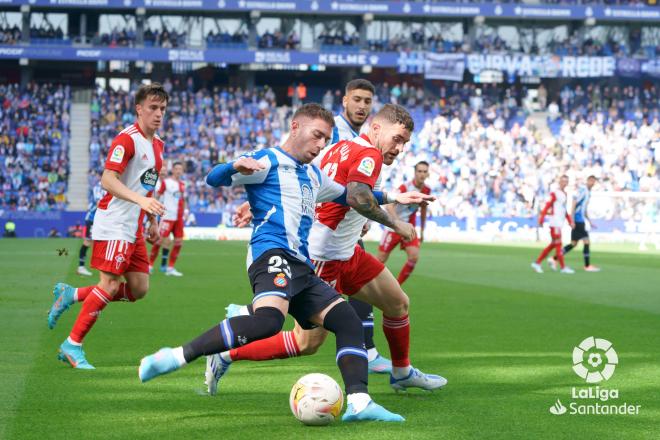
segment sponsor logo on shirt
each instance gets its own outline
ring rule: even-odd
[[[302,214],[310,217],[314,217],[315,211],[315,203],[312,191],[308,185],[304,184],[301,186],[302,196]]]
[[[116,145],[113,150],[110,158],[110,162],[119,163],[121,163],[125,154],[125,150],[123,146],[121,145]]]
[[[367,176],[371,176],[372,175],[375,168],[375,162],[372,158],[368,157],[363,159],[362,160],[357,169],[359,172]]]
[[[158,172],[154,167],[145,171],[142,175],[140,179],[142,186],[148,191],[153,191],[158,180]]]

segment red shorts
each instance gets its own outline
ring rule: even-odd
[[[184,234],[183,220],[161,220],[159,227],[159,232],[161,237],[164,238],[168,237],[172,232],[175,238],[183,238]]]
[[[561,228],[557,227],[550,227],[550,233],[552,241],[559,240],[561,240],[562,237]]]
[[[101,271],[108,272],[119,275],[129,272],[138,272],[149,273],[149,263],[144,238],[139,238],[134,244],[124,240],[94,241],[91,262],[91,266]]]
[[[420,247],[420,241],[418,237],[416,237],[411,241],[406,241],[398,234],[392,231],[385,230],[383,235],[378,249],[382,252],[389,253],[399,244],[402,251],[408,247]]]
[[[353,256],[348,261],[313,261],[316,268],[316,274],[339,292],[346,295],[352,295],[358,292],[363,286],[367,284],[379,275],[385,268],[384,264],[356,244]]]

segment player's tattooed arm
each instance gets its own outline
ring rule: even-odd
[[[369,219],[388,227],[393,228],[395,223],[396,219],[380,207],[378,202],[371,189],[368,185],[360,182],[349,182],[347,186],[347,201],[350,206],[363,216]]]

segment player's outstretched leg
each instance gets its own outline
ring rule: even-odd
[[[223,321],[187,344],[174,348],[165,347],[157,352],[142,359],[138,370],[140,381],[145,382],[158,376],[172,372],[195,360],[200,357],[224,352],[236,346],[272,336],[280,331],[284,322],[285,318],[279,307],[263,306],[256,309],[252,315],[234,317]],[[279,301],[286,303],[286,300],[280,299]],[[282,306],[285,310],[287,306]]]
[[[57,322],[60,317],[75,301],[74,296],[75,296],[76,288],[64,283],[57,283],[54,287],[53,291],[54,301],[48,314],[48,326],[51,330],[56,326]]]
[[[541,266],[541,262],[548,256],[551,251],[555,249],[555,245],[556,244],[552,243],[545,248],[543,250],[536,260],[537,261],[531,262],[531,266],[534,271],[538,273],[543,273],[543,270]]]
[[[413,387],[421,388],[425,390],[431,390],[441,388],[447,384],[447,380],[440,375],[425,374],[411,365],[409,358],[410,334],[410,326],[408,314],[409,299],[402,289],[400,285],[389,270],[385,268],[372,280],[360,289],[355,296],[370,302],[375,306],[383,310],[383,331],[388,342],[392,359],[392,372],[390,376],[390,385],[397,391]]]
[[[226,373],[233,362],[246,360],[255,361],[265,361],[314,354],[324,341],[328,332],[321,327],[310,330],[303,330],[297,322],[294,331],[282,331],[273,336],[238,347],[217,355],[209,356],[205,372],[205,380],[209,393],[213,395],[217,391],[218,383]],[[231,303],[226,309],[228,318],[236,316],[246,316],[251,314],[252,306],[242,306]],[[298,343],[298,336],[301,340],[303,351]],[[213,360],[209,359],[214,356]]]
[[[367,361],[367,354],[364,348],[364,339],[361,322],[355,313],[355,311],[343,300],[331,306],[323,320],[323,327],[336,335],[336,361],[343,378],[347,399],[347,409],[341,420],[346,422],[363,421],[378,421],[401,422],[405,420],[402,416],[391,412],[374,402],[369,395],[367,385],[368,380]]]

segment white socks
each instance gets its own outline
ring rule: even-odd
[[[356,413],[358,413],[365,409],[371,400],[370,396],[366,393],[353,393],[347,395],[347,403],[352,405]]]
[[[370,362],[374,360],[378,357],[379,354],[377,348],[374,347],[367,350],[368,360],[368,362]]]
[[[183,352],[183,348],[184,347],[180,346],[173,349],[172,348],[172,352],[180,368],[181,367],[185,365],[186,365],[185,356],[184,358]]]
[[[82,343],[79,343],[72,340],[71,337],[67,337],[67,339],[68,343],[69,343],[75,346],[82,346]]]
[[[405,367],[397,367],[393,366],[392,369],[392,374],[394,378],[399,379],[404,378],[409,375],[412,368],[411,365],[409,365]]]

